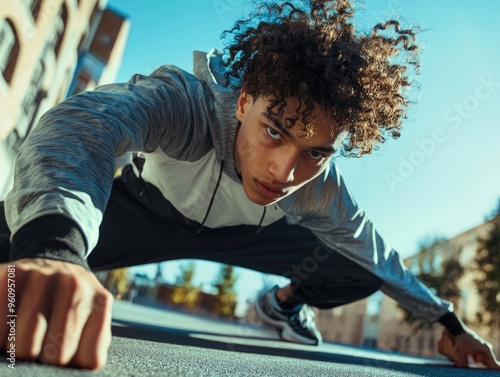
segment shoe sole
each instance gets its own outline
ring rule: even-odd
[[[311,345],[319,345],[322,343],[302,336],[296,333],[290,326],[286,321],[276,320],[268,316],[260,307],[257,300],[254,304],[255,309],[257,313],[266,324],[272,327],[281,329],[281,336],[284,340],[296,343]]]

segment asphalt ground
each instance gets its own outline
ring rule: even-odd
[[[94,377],[115,376],[302,376],[431,376],[436,377],[487,376],[500,375],[495,372],[475,368],[467,369],[453,367],[447,360],[420,358],[406,355],[326,342],[318,348],[280,341],[278,333],[271,329],[254,326],[250,324],[232,323],[210,318],[195,316],[176,311],[166,311],[116,300],[113,311],[113,340],[110,348],[107,366],[98,372],[49,366],[34,362],[16,360],[15,369],[9,369],[6,354],[0,360],[0,376],[46,377],[71,376],[90,376]]]

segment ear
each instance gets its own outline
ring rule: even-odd
[[[249,95],[246,93],[244,88],[242,88],[239,96],[237,101],[236,110],[236,117],[241,123],[245,119],[249,111],[249,110],[253,103],[253,96]]]

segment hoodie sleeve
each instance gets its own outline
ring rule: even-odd
[[[16,161],[14,186],[6,199],[6,218],[12,234],[11,239],[13,246],[10,259],[41,256],[83,264],[86,257],[97,243],[99,226],[109,197],[113,178],[116,157],[131,151],[151,152],[159,148],[172,157],[188,159],[196,145],[197,150],[207,149],[210,139],[206,137],[208,133],[207,118],[211,101],[202,83],[193,76],[175,67],[165,66],[158,69],[149,76],[136,75],[127,83],[101,86],[94,91],[80,94],[70,98],[51,109],[40,120],[21,148]],[[49,237],[35,230],[34,221],[42,218],[52,224]]]
[[[347,257],[378,277],[383,281],[381,289],[384,293],[398,301],[401,305],[430,322],[434,322],[453,310],[452,304],[436,296],[405,267],[398,252],[385,242],[363,210],[357,205],[346,186],[342,177],[334,164],[323,175],[318,177],[289,198],[285,198],[283,204],[285,212],[290,213],[290,220],[311,230],[325,246]]]

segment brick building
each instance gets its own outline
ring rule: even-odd
[[[20,146],[43,113],[70,95],[113,81],[120,66],[128,37],[130,23],[128,19],[112,10],[106,8],[107,0],[2,0],[0,7],[0,168],[2,174],[0,178],[0,200],[3,199],[12,185],[12,174],[14,158]]]
[[[476,321],[476,313],[481,310],[481,304],[474,281],[478,276],[473,263],[478,245],[478,237],[483,238],[487,237],[492,226],[491,222],[486,222],[452,238],[440,242],[431,249],[435,256],[434,261],[438,265],[447,260],[456,259],[465,270],[458,284],[461,296],[457,306],[455,309],[459,316],[475,331],[493,344],[499,357],[500,355],[500,329],[494,329],[478,325]],[[402,313],[396,302],[388,297],[384,297],[381,304],[380,319],[376,327],[378,327],[377,344],[378,349],[394,350],[417,355],[434,357],[439,355],[437,348],[437,342],[440,338],[443,327],[438,323],[434,324],[431,328],[414,333],[410,327],[402,321]],[[405,259],[405,263],[416,274],[417,256]]]

